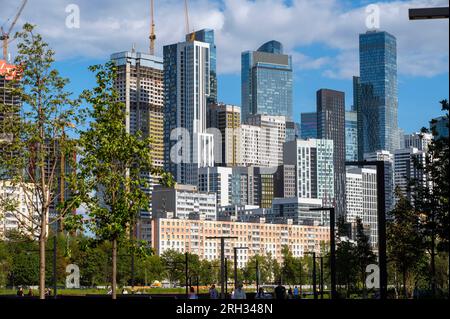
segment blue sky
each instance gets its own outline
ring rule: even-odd
[[[300,112],[315,111],[315,94],[320,87],[341,90],[346,93],[346,104],[348,108],[352,105],[352,75],[358,75],[358,34],[366,31],[366,5],[376,4],[380,10],[380,28],[397,36],[399,72],[399,126],[407,132],[415,131],[426,125],[431,118],[440,115],[439,100],[448,97],[449,88],[448,63],[449,55],[448,20],[424,21],[408,21],[407,9],[413,7],[448,6],[448,0],[368,1],[332,0],[190,0],[190,20],[192,29],[211,28],[215,30],[218,49],[219,98],[222,102],[240,105],[240,52],[247,50],[255,50],[264,42],[275,39],[284,44],[286,52],[293,55],[294,65],[294,102],[295,118],[298,122]],[[138,50],[147,50],[149,33],[148,0],[119,1],[113,0],[38,0],[27,4],[19,23],[30,22],[38,25],[38,30],[56,51],[58,60],[57,66],[63,74],[71,79],[70,89],[76,93],[93,85],[93,76],[87,70],[88,65],[105,62],[112,52],[129,50],[134,42]],[[185,32],[183,0],[156,0],[157,55],[161,55],[163,45],[181,41]],[[80,28],[68,29],[65,25],[67,4],[76,4],[80,9]],[[11,6],[3,6],[0,15],[0,24],[14,14],[19,1],[5,0]]]

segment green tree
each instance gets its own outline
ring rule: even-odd
[[[66,138],[66,134],[76,121],[75,113],[77,109],[78,103],[70,98],[71,94],[65,89],[69,81],[61,76],[58,71],[54,69],[55,53],[35,30],[34,26],[25,23],[22,31],[17,33],[15,37],[19,40],[17,48],[17,56],[15,60],[16,70],[19,75],[6,83],[13,100],[22,102],[18,105],[0,104],[0,113],[13,115],[6,120],[6,130],[10,138],[2,141],[0,156],[0,180],[8,180],[14,187],[23,191],[25,204],[34,216],[23,213],[18,206],[18,202],[12,202],[8,196],[0,198],[0,206],[16,215],[22,229],[25,233],[39,241],[39,294],[41,299],[45,299],[46,261],[46,247],[49,226],[60,223],[66,213],[72,210],[70,207],[60,208],[50,216],[50,208],[59,196],[58,185],[58,160],[64,155],[72,154],[74,147],[73,141]]]
[[[117,67],[111,61],[105,65],[97,65],[89,68],[96,76],[97,85],[94,89],[83,91],[82,98],[90,107],[84,110],[84,115],[91,119],[90,127],[84,131],[80,131],[79,145],[78,152],[80,156],[77,173],[70,181],[77,197],[76,201],[77,207],[83,203],[86,206],[89,218],[89,227],[98,240],[110,241],[112,245],[112,298],[116,299],[118,243],[125,240],[139,212],[149,208],[150,197],[143,191],[149,187],[148,182],[142,175],[142,171],[161,176],[172,186],[173,180],[170,175],[152,166],[150,140],[139,133],[135,135],[128,133],[126,125],[126,112],[124,104],[119,102],[117,91],[113,87],[114,79],[117,74]]]
[[[281,272],[284,283],[291,285],[298,284],[300,281],[299,277],[301,272],[300,268],[301,266],[300,259],[294,257],[288,246],[283,246],[282,250],[282,254],[283,260],[281,267]]]
[[[356,245],[352,242],[348,240],[342,240],[337,243],[336,252],[336,269],[337,277],[336,279],[338,287],[345,286],[346,296],[349,297],[350,293],[358,279],[358,269],[356,266],[358,261],[357,254],[357,250]]]
[[[169,250],[164,251],[161,257],[162,262],[165,269],[165,273],[170,284],[173,286],[175,282],[180,282],[184,279],[185,281],[185,255],[175,250]]]
[[[366,268],[367,266],[376,262],[376,257],[373,251],[372,247],[370,243],[369,237],[366,233],[364,226],[361,219],[357,217],[356,224],[356,259],[358,270],[359,275],[359,279],[362,284],[363,288],[364,296],[366,296],[366,286],[365,282],[366,274]]]
[[[414,206],[421,219],[420,228],[425,241],[425,245],[429,253],[430,259],[430,268],[429,270],[432,290],[434,295],[436,294],[436,257],[439,252],[449,252],[449,191],[450,168],[449,165],[450,158],[448,137],[439,135],[434,127],[431,132],[433,135],[433,139],[425,155],[425,159],[424,163],[415,159],[415,167],[424,173],[425,179],[412,179],[410,182],[414,197]],[[440,102],[448,122],[449,113],[449,105],[447,100],[444,100]],[[423,128],[421,133],[431,133],[427,128]]]
[[[390,213],[392,218],[387,225],[387,246],[388,260],[393,264],[394,268],[402,277],[402,290],[404,298],[408,298],[408,291],[407,287],[408,277],[412,275],[413,270],[417,267],[424,254],[424,243],[420,231],[419,219],[414,209],[407,199],[403,195],[399,189],[396,190],[397,203],[395,207]]]

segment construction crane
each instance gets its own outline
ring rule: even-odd
[[[4,60],[8,60],[8,47],[10,36],[11,33],[21,14],[28,0],[22,0],[22,3],[16,15],[9,28],[6,32],[3,28],[3,27],[4,26],[0,27],[0,39],[3,43],[3,56]]]
[[[186,35],[190,35],[189,41],[193,42],[194,40],[195,42],[195,32],[191,32],[190,29],[189,15],[188,0],[185,0],[185,21]]]
[[[156,38],[155,29],[154,10],[154,0],[152,0],[150,1],[151,13],[151,20],[150,37],[149,35],[150,43],[150,55],[155,55],[155,44]]]

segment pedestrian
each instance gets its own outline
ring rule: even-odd
[[[214,284],[213,284],[209,290],[209,293],[210,299],[219,299],[219,295],[217,290]]]
[[[128,292],[124,287],[122,290],[122,295],[127,295],[128,293]]]
[[[275,289],[275,295],[276,299],[285,299],[286,297],[286,288],[283,286],[282,285],[280,280],[279,283],[277,287]]]
[[[297,299],[299,298],[299,289],[296,285],[294,288],[293,295],[294,293],[294,298]]]
[[[196,295],[194,287],[191,286],[190,289],[189,295],[189,299],[198,299],[198,296]]]
[[[17,296],[21,297],[25,296],[24,295],[23,287],[19,287],[18,291],[17,292]]]
[[[243,289],[243,285],[241,284],[239,284],[237,288],[235,290],[233,294],[232,300],[233,299],[246,299],[246,295]]]
[[[28,297],[32,297],[33,296],[33,292],[31,288],[30,287],[27,295]]]
[[[255,296],[255,299],[266,299],[265,297],[265,293],[263,288],[261,287],[260,286],[259,290]]]
[[[293,299],[293,292],[291,286],[288,290],[288,299]]]

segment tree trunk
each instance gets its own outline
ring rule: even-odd
[[[39,240],[39,295],[40,299],[45,299],[45,291],[46,271],[46,246],[47,228],[47,224],[46,220],[47,216],[47,211],[46,213],[45,208],[42,216],[40,228],[41,228]]]
[[[406,270],[403,270],[402,274],[403,288],[403,295],[406,300],[408,298],[407,293],[407,286],[406,288],[407,282],[407,274]]]
[[[112,298],[113,300],[117,299],[117,293],[116,289],[117,283],[116,285],[117,275],[117,239],[114,239],[112,243]]]

